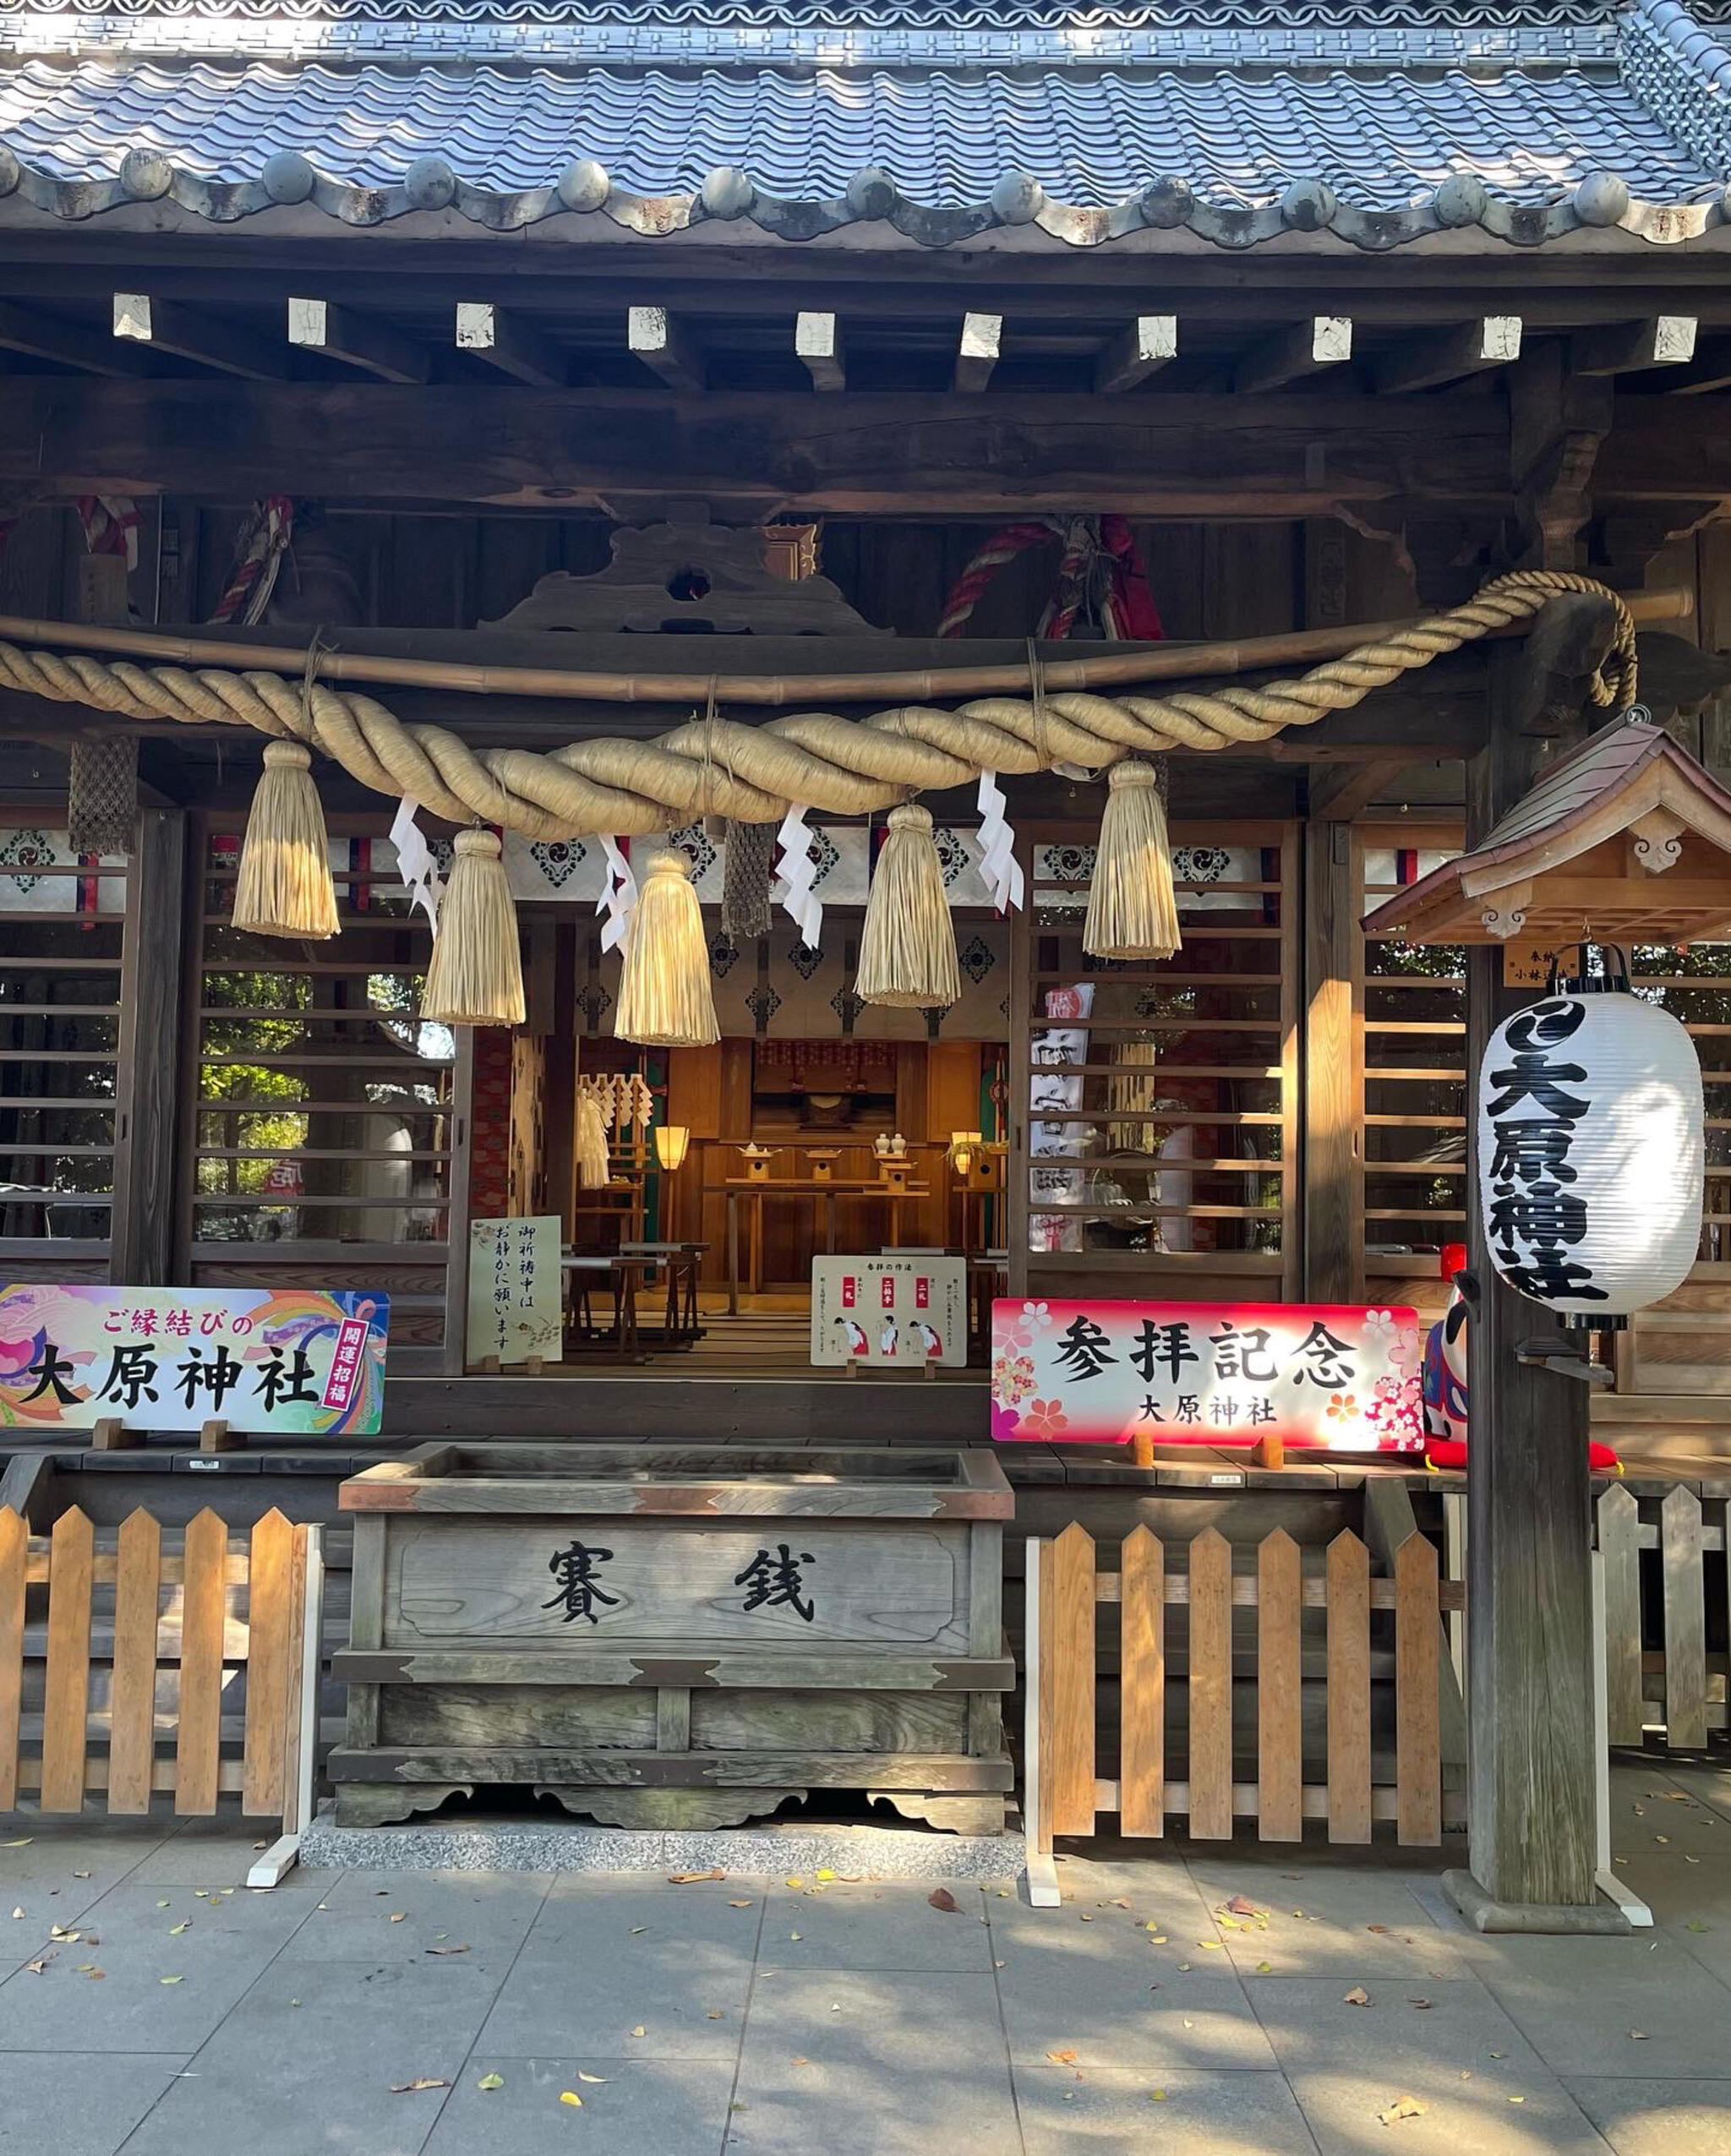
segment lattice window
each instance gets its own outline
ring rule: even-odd
[[[106,1280],[118,1118],[123,1112],[120,1027],[127,891],[125,860],[74,854],[64,827],[0,811],[0,1237],[41,1247],[32,1264]]]
[[[1031,834],[1030,934],[1013,1004],[1018,1125],[1024,1133],[1013,1245],[1026,1252],[1030,1283],[1111,1273],[1166,1274],[1165,1292],[1215,1291],[1216,1277],[1235,1276],[1244,1299],[1296,1292],[1299,1247],[1285,1215],[1296,1196],[1297,915],[1295,840],[1282,823],[1173,827],[1183,950],[1162,963],[1099,962],[1084,955],[1080,942],[1095,848]],[[1122,1293],[1144,1291],[1127,1278]]]
[[[234,827],[211,825],[200,838],[201,912],[191,1205],[194,1268],[274,1247],[282,1258],[316,1255],[316,1246],[435,1246],[441,1259],[447,1233],[455,1043],[450,1031],[417,1018],[431,940],[425,914],[411,911],[390,847],[374,825],[333,836],[330,849],[342,927],[333,942],[298,943],[239,933],[229,924],[239,843]]]

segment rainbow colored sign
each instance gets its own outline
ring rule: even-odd
[[[991,1428],[997,1441],[1124,1444],[1145,1433],[1158,1444],[1252,1445],[1266,1436],[1293,1446],[1351,1452],[1422,1450],[1422,1335],[1414,1309],[1378,1307],[1110,1302],[998,1301],[994,1304]]]
[[[9,1284],[0,1287],[0,1427],[21,1429],[86,1428],[108,1416],[144,1430],[196,1430],[215,1418],[241,1432],[344,1437],[374,1434],[381,1426],[389,1297],[370,1294],[285,1290],[220,1291]]]

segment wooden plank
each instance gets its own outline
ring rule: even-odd
[[[1057,1678],[1056,1568],[1053,1542],[1049,1539],[1029,1540],[1034,1564],[1028,1575],[1038,1649],[1035,1693],[1036,1741],[1032,1748],[1036,1767],[1032,1833],[1035,1852],[1050,1861],[1055,1831],[1053,1808],[1056,1771]]]
[[[1302,1558],[1298,1545],[1284,1530],[1277,1529],[1260,1543],[1258,1558],[1259,1616],[1257,1654],[1259,1839],[1264,1842],[1289,1842],[1302,1839]]]
[[[986,390],[1000,355],[1003,318],[997,314],[964,313],[953,374],[952,388],[958,394],[975,394]]]
[[[150,1809],[155,1760],[155,1716],[161,1578],[161,1529],[149,1511],[134,1509],[120,1527],[117,1548],[107,1808],[110,1814],[142,1815]]]
[[[45,1683],[41,1799],[43,1810],[75,1814],[82,1809],[85,1791],[93,1537],[92,1522],[75,1506],[62,1515],[52,1527],[48,1641]]]
[[[1166,1711],[1166,1662],[1163,1544],[1144,1524],[1133,1529],[1121,1545],[1119,1585],[1121,1606],[1120,1830],[1125,1837],[1163,1836],[1165,1815],[1164,1768]]]
[[[1660,1551],[1663,1615],[1666,1741],[1673,1749],[1704,1749],[1707,1743],[1705,1581],[1701,1542],[1701,1509],[1700,1498],[1687,1485],[1679,1484],[1667,1493],[1660,1506]]]
[[[19,1789],[18,1751],[22,1685],[22,1657],[25,1608],[25,1558],[27,1544],[27,1525],[21,1514],[9,1504],[0,1510],[0,1810],[15,1808]]]
[[[292,347],[313,351],[388,382],[411,385],[426,382],[431,372],[430,356],[425,348],[385,324],[367,317],[352,308],[322,299],[291,297],[287,302],[287,339]]]
[[[1619,1483],[1604,1491],[1596,1505],[1598,1548],[1603,1559],[1605,1603],[1605,1655],[1608,1739],[1612,1745],[1639,1745],[1642,1740],[1641,1658],[1642,1646],[1639,1561],[1639,1504],[1632,1492]]]
[[[1193,1539],[1189,1547],[1190,1623],[1188,1683],[1189,1833],[1197,1839],[1228,1838],[1231,1832],[1231,1549],[1225,1537],[1211,1526]]]
[[[1522,325],[1519,316],[1486,316],[1440,334],[1433,331],[1415,337],[1373,365],[1373,374],[1377,390],[1386,396],[1455,383],[1477,372],[1515,363],[1521,355]]]
[[[1351,358],[1353,326],[1351,317],[1318,315],[1277,333],[1244,354],[1233,370],[1233,389],[1237,395],[1254,394],[1280,389],[1329,366],[1347,362]]]
[[[469,352],[513,379],[531,387],[554,389],[565,387],[571,374],[565,353],[549,338],[511,309],[489,303],[458,303],[456,307],[454,340],[456,349]]]
[[[1176,315],[1139,315],[1133,322],[1111,339],[1096,358],[1093,386],[1097,396],[1122,394],[1132,389],[1177,357],[1178,347],[1178,320]]]
[[[176,1753],[175,1808],[177,1814],[211,1814],[217,1801],[224,1606],[224,1575],[227,1547],[227,1526],[208,1506],[189,1521],[184,1531],[186,1580],[182,1597],[182,1650]]]
[[[254,1526],[251,1535],[248,1602],[248,1642],[243,1810],[253,1816],[282,1813],[287,1793],[287,1723],[291,1686],[298,1674],[293,1665],[291,1616],[293,1586],[295,1528],[279,1509],[273,1508]]]
[[[801,311],[795,319],[795,352],[809,374],[814,390],[829,394],[846,389],[845,350],[835,314]]]
[[[627,345],[631,353],[670,387],[686,392],[702,390],[706,383],[703,357],[693,336],[662,307],[633,306],[627,309]]]
[[[1051,1789],[1052,1831],[1057,1835],[1091,1835],[1095,1830],[1095,1553],[1093,1539],[1079,1524],[1072,1522],[1053,1544],[1051,1613],[1052,1635],[1051,1664],[1053,1685]]]
[[[106,382],[15,378],[8,386],[8,425],[0,439],[0,491],[76,483],[96,490],[236,498],[283,489],[333,499],[420,500],[436,468],[441,499],[572,510],[625,487],[730,503],[846,516],[986,516],[1073,512],[1078,499],[1097,513],[1271,518],[1329,513],[1334,505],[1430,495],[1461,505],[1506,504],[1510,489],[1508,416],[1496,399],[1449,395],[1417,402],[1316,390],[1257,398],[1183,392],[1120,401],[1008,392],[974,406],[943,392],[860,393],[793,399],[740,390],[671,401],[659,389],[533,390],[516,385],[403,387],[372,382],[281,384],[267,397],[246,383],[176,380]],[[1680,478],[1685,444],[1667,398],[1668,434],[1645,430],[1653,462],[1633,471],[1629,483],[1651,493]]]
[[[1402,1845],[1434,1845],[1441,1839],[1440,1693],[1440,1632],[1439,1615],[1439,1564],[1436,1547],[1423,1534],[1410,1534],[1395,1554],[1396,1718],[1397,1836]]]
[[[1368,1842],[1371,1831],[1371,1780],[1368,1550],[1356,1535],[1345,1531],[1329,1544],[1325,1568],[1328,1597],[1327,1648],[1328,1808],[1329,1838],[1331,1842]]]
[[[112,336],[182,358],[251,381],[287,382],[290,369],[284,352],[249,332],[182,303],[144,294],[116,292],[112,298]]]
[[[1660,314],[1639,322],[1604,325],[1575,331],[1570,339],[1570,365],[1576,376],[1605,376],[1666,366],[1688,364],[1696,355],[1697,322],[1694,316]]]

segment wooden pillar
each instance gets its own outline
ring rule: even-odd
[[[1591,1597],[1587,1384],[1518,1361],[1524,1343],[1559,1340],[1556,1323],[1543,1307],[1502,1284],[1489,1260],[1475,1159],[1468,1153],[1469,1260],[1480,1294],[1469,1323],[1468,1579],[1469,1871],[1445,1874],[1444,1887],[1468,1919],[1485,1930],[1625,1931],[1626,1921],[1596,1892],[1596,1756]],[[1473,845],[1528,790],[1536,771],[1582,732],[1583,682],[1609,645],[1610,616],[1603,602],[1577,596],[1551,603],[1525,642],[1497,647],[1490,658],[1488,746],[1467,765],[1467,839]],[[1475,1146],[1477,1073],[1490,1031],[1539,991],[1504,988],[1499,946],[1467,952],[1468,1143]]]
[[[450,1128],[444,1328],[441,1360],[445,1375],[462,1376],[465,1368],[469,1265],[469,1229],[472,1209],[472,1127],[475,1089],[474,1028],[461,1025],[454,1029],[455,1045]]]
[[[1303,1123],[1305,1299],[1324,1303],[1362,1301],[1364,1292],[1362,1185],[1358,1160],[1362,1088],[1359,1036],[1362,958],[1351,823],[1314,816],[1305,825],[1305,976]]]
[[[176,1174],[183,1156],[179,1143],[181,1085],[194,1083],[194,1072],[181,1067],[183,962],[188,820],[180,808],[140,807],[136,845],[129,864],[127,914],[123,939],[123,981],[117,1083],[114,1205],[111,1220],[111,1281],[138,1286],[167,1285],[175,1279]]]

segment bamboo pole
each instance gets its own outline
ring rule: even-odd
[[[630,704],[705,703],[713,690],[725,705],[774,707],[795,701],[951,698],[1025,691],[1031,686],[1027,663],[788,675],[655,674],[473,664],[344,652],[320,647],[316,669],[319,680],[427,687],[478,695],[527,696]],[[1423,616],[1240,639],[1161,646],[1084,659],[1044,662],[1041,682],[1051,691],[1232,674],[1324,660],[1399,634]],[[305,674],[307,648],[246,643],[96,625],[0,615],[0,641],[135,657],[161,663]],[[1625,594],[1629,614],[1638,623],[1683,620],[1693,614],[1694,596],[1685,589]],[[1524,634],[1529,624],[1523,620],[1490,635]]]

